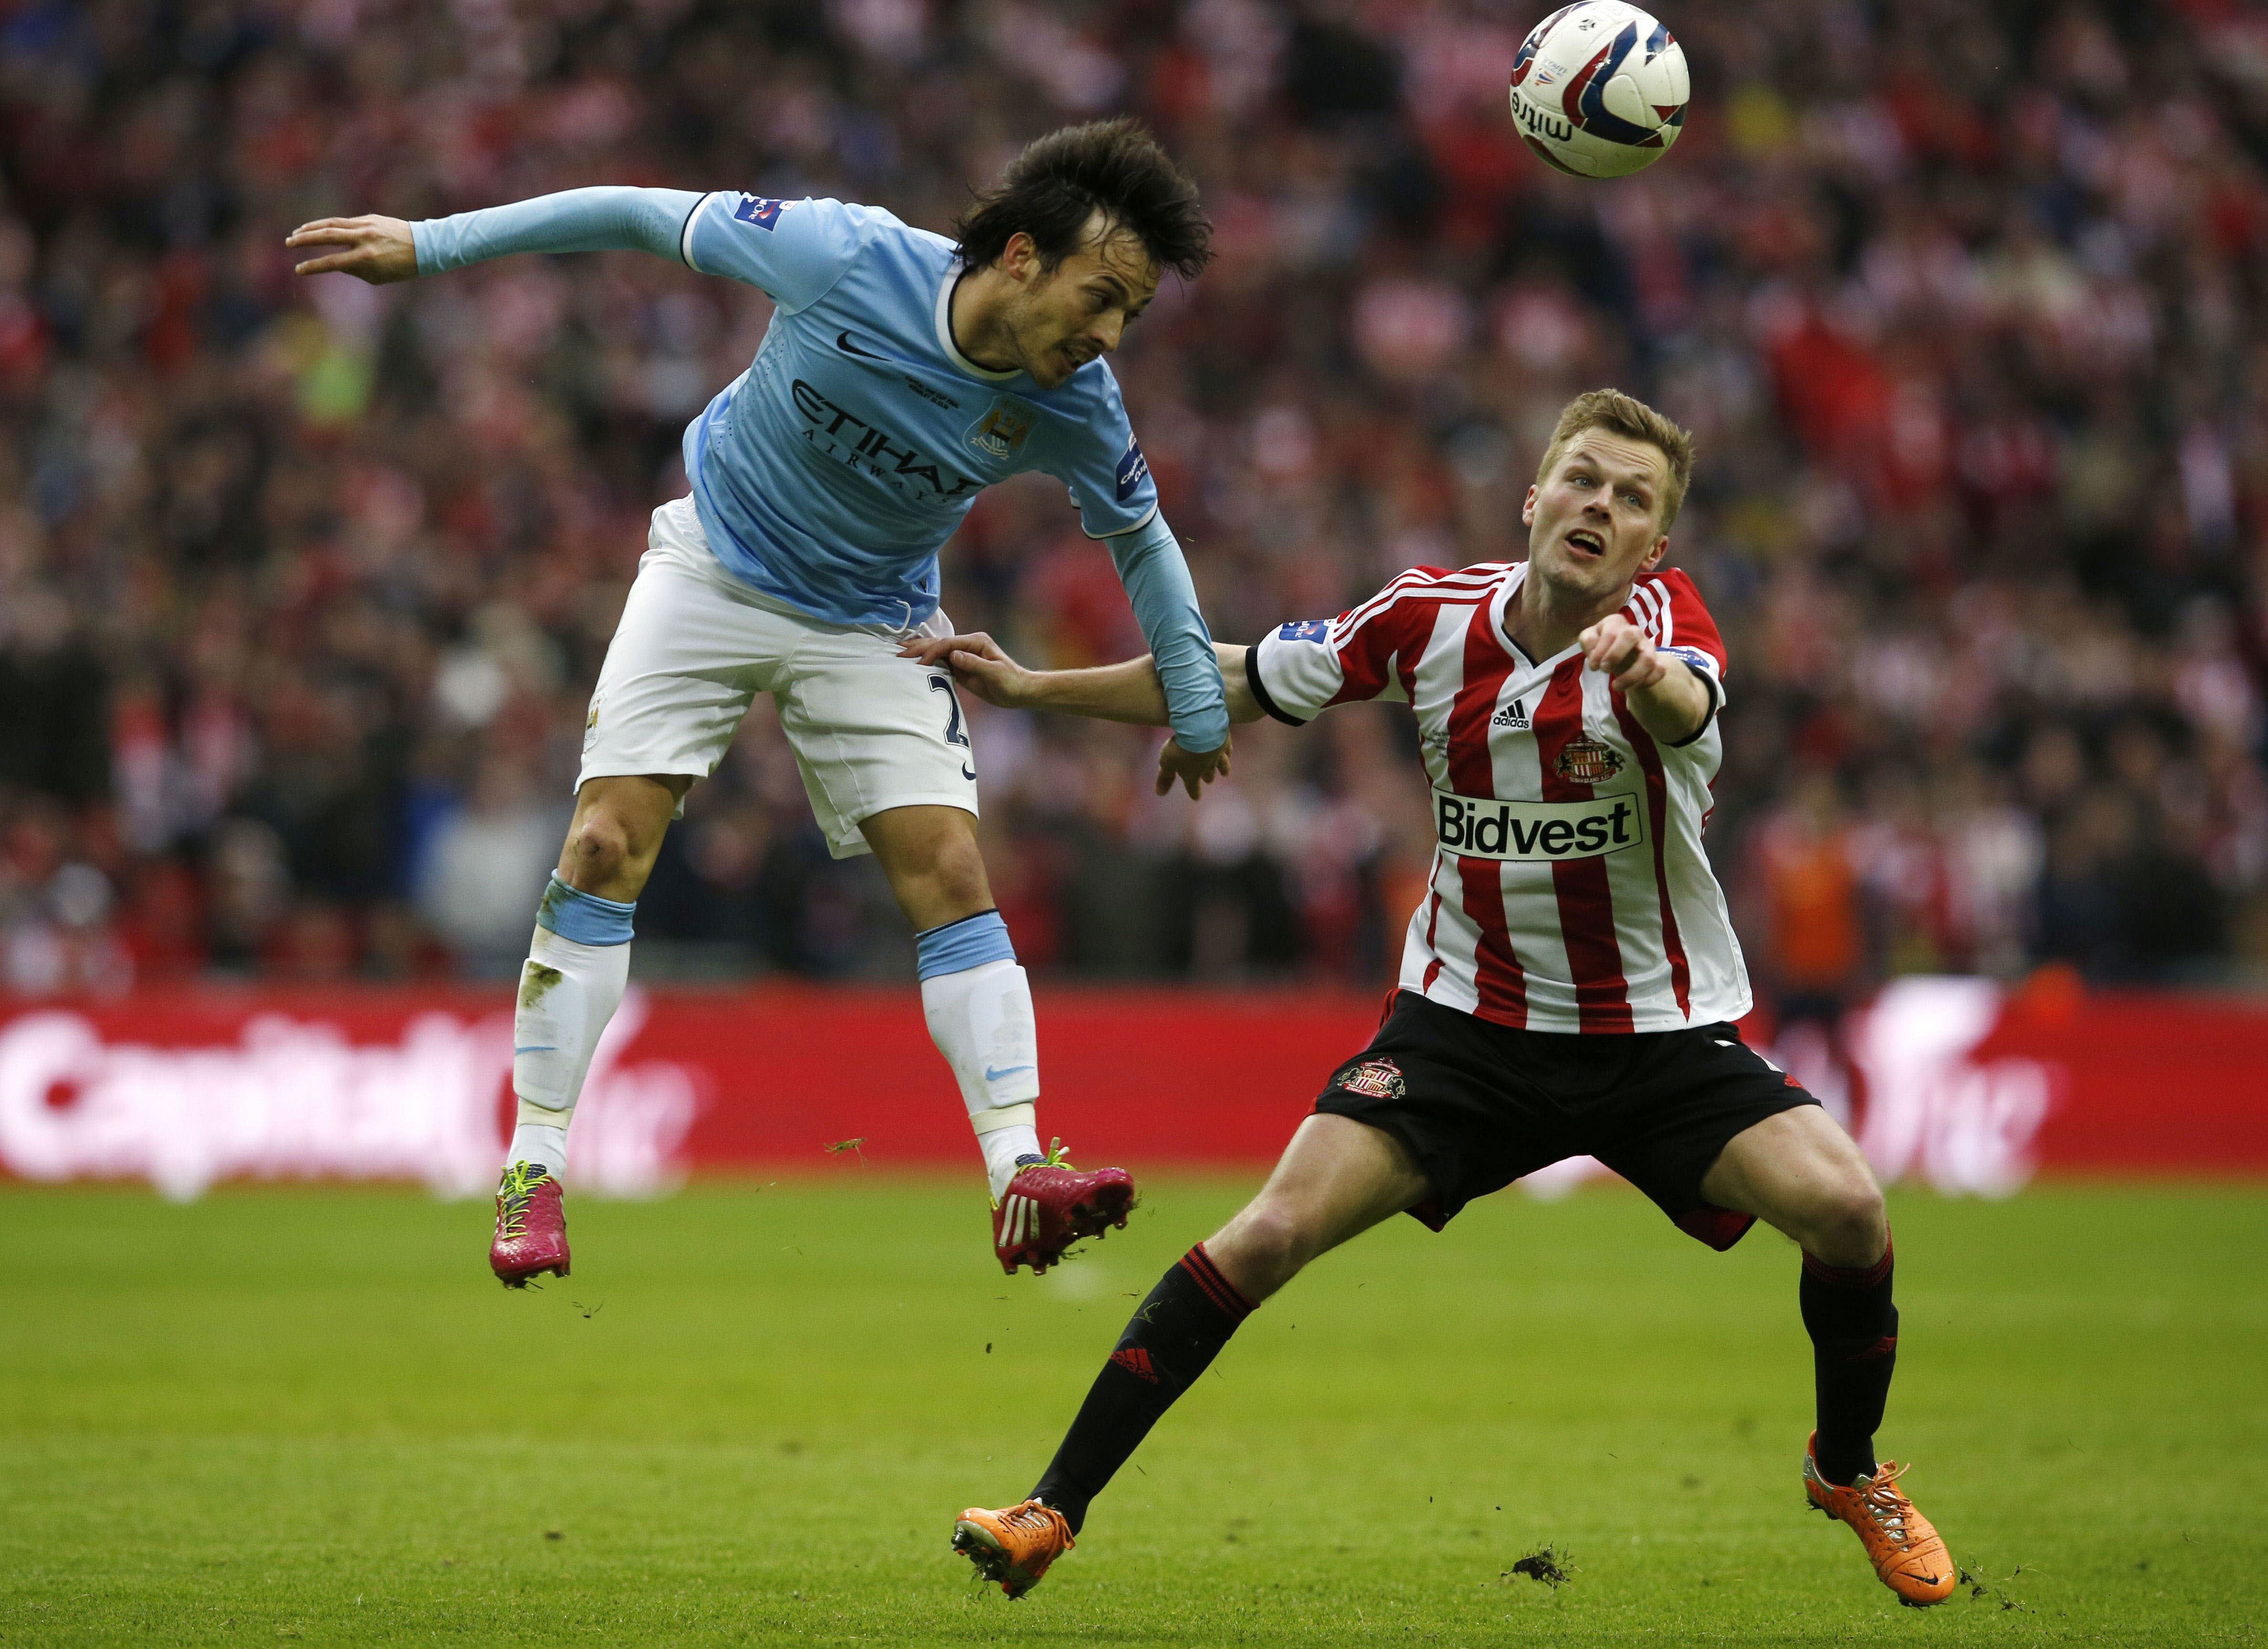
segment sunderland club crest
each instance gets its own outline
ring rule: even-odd
[[[1594,785],[1613,777],[1623,768],[1624,757],[1611,747],[1586,734],[1569,740],[1562,748],[1554,765],[1557,777],[1576,783]]]
[[[1399,1100],[1406,1094],[1406,1082],[1395,1062],[1390,1058],[1380,1058],[1364,1062],[1351,1069],[1334,1085],[1342,1091],[1373,1098]]]

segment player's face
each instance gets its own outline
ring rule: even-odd
[[[1126,329],[1154,297],[1160,273],[1134,235],[1121,233],[1098,239],[1091,234],[1086,243],[1051,269],[1042,269],[1027,237],[1015,237],[1001,265],[1019,288],[1003,313],[1022,366],[1042,387],[1053,388],[1064,382],[1085,364],[1119,347]],[[1090,229],[1101,227],[1099,214]]]
[[[1668,542],[1659,524],[1668,470],[1668,458],[1655,445],[1593,429],[1572,439],[1543,480],[1528,490],[1522,519],[1530,529],[1529,555],[1533,572],[1569,594],[1591,600],[1619,593],[1638,574],[1657,564]]]

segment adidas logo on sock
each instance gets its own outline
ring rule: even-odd
[[[1530,729],[1530,722],[1521,700],[1515,699],[1497,711],[1491,720],[1492,726],[1525,731]]]
[[[1126,1369],[1148,1384],[1159,1384],[1159,1377],[1145,1349],[1138,1346],[1124,1348],[1115,1351],[1108,1360]]]

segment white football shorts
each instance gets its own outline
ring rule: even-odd
[[[915,630],[839,626],[784,609],[732,578],[710,548],[690,498],[680,498],[653,512],[649,542],[590,701],[578,790],[592,778],[622,776],[711,776],[757,692],[772,693],[817,821],[836,858],[869,852],[859,822],[889,808],[927,803],[978,812],[972,742],[947,673],[898,656],[902,636],[953,633],[941,609]]]

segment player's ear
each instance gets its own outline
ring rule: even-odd
[[[1521,518],[1522,525],[1532,526],[1538,489],[1532,482],[1525,495]]]
[[[1002,252],[999,261],[1002,271],[1020,283],[1027,282],[1037,270],[1039,259],[1036,242],[1027,232],[1019,231],[1012,234]]]
[[[1669,540],[1665,533],[1657,537],[1639,564],[1638,571],[1642,572],[1651,572],[1660,563],[1666,552]]]

